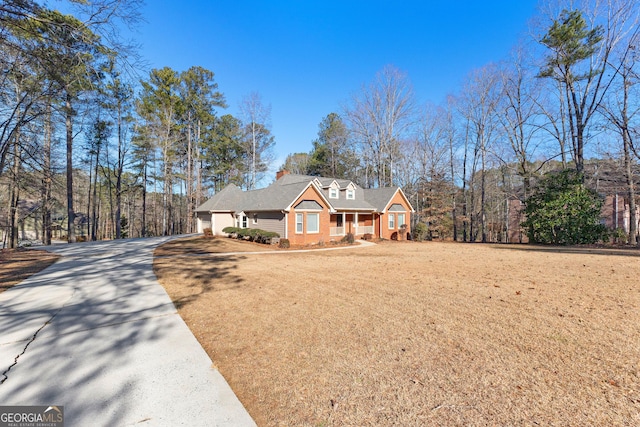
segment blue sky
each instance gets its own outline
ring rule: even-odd
[[[528,22],[536,13],[536,0],[466,1],[395,0],[343,1],[214,0],[210,1],[184,0],[180,1],[148,0],[143,12],[145,20],[135,37],[141,44],[141,53],[151,68],[168,66],[180,72],[196,64],[213,71],[220,90],[225,94],[229,108],[218,113],[238,115],[240,101],[251,92],[259,91],[265,104],[271,104],[271,129],[276,141],[275,152],[277,159],[272,169],[278,169],[288,153],[309,151],[323,117],[332,112],[342,112],[341,107],[386,65],[391,64],[408,74],[419,104],[440,103],[446,95],[457,91],[466,75],[475,68],[504,59],[520,37],[527,32]]]

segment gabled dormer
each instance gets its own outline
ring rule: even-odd
[[[352,183],[354,182],[350,182],[345,188],[345,199],[348,200],[355,200],[356,198],[356,188],[355,184]]]
[[[339,199],[339,195],[340,189],[339,185],[334,179],[328,187],[327,186],[328,190],[329,199]]]

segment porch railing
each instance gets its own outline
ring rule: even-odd
[[[357,233],[358,235],[363,234],[373,234],[374,232],[374,227],[372,226],[359,226],[357,229]]]
[[[333,236],[342,236],[345,234],[344,231],[344,227],[330,227],[330,235]]]
[[[357,226],[359,227],[354,227],[354,231],[356,235],[362,235],[367,233],[372,234],[374,233],[374,226]],[[343,236],[346,234],[344,225],[343,227],[330,227],[330,236]]]

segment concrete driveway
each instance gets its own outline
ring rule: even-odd
[[[57,263],[18,285],[0,294],[0,382],[0,405],[64,405],[65,426],[128,426],[256,426],[253,421],[179,315],[166,292],[158,283],[152,270],[152,253],[154,248],[170,238],[149,238],[55,246],[46,248],[63,256]]]

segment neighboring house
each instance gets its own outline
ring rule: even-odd
[[[255,228],[275,232],[295,245],[339,240],[349,232],[358,237],[366,234],[387,239],[402,239],[406,232],[410,232],[410,221],[413,208],[400,187],[364,189],[348,180],[290,174],[283,170],[276,175],[276,181],[264,189],[245,191],[234,185],[230,184],[196,209],[198,232],[210,227],[214,235],[222,235],[225,227]]]

